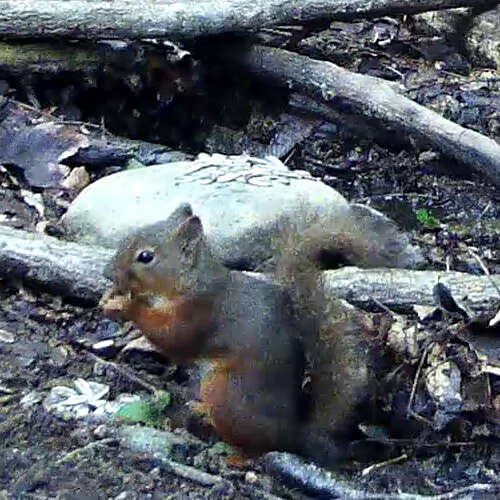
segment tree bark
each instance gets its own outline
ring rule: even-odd
[[[39,72],[56,74],[60,72],[88,72],[98,70],[104,63],[94,45],[50,43],[12,43],[0,42],[0,72],[20,76],[30,72]]]
[[[113,251],[102,248],[89,246],[63,241],[41,234],[28,232],[0,226],[0,278],[44,289],[67,298],[92,303],[96,303],[109,284],[103,274],[104,267],[113,255]]]
[[[218,57],[230,58],[233,63],[243,65],[254,74],[335,106],[336,110],[357,115],[371,121],[375,120],[383,126],[393,131],[395,136],[403,134],[410,139],[441,152],[446,156],[466,165],[496,185],[500,187],[500,145],[495,141],[475,131],[467,129],[416,103],[400,94],[396,85],[374,77],[353,73],[332,63],[313,59],[280,49],[260,46],[252,46],[246,49],[237,48],[233,46],[224,51],[223,47],[218,52]]]
[[[451,8],[480,6],[497,2],[481,0],[230,0],[217,0],[157,2],[149,0],[88,1],[78,0],[9,0],[0,2],[0,35],[17,38],[56,37],[85,38],[89,39],[106,38],[130,39],[159,37],[178,38],[192,38],[229,32],[243,32],[277,24],[304,23],[317,20],[350,20],[365,17],[416,13]]]
[[[390,307],[407,310],[414,305],[438,306],[433,295],[433,287],[439,282],[448,287],[454,299],[472,310],[491,309],[495,302],[500,304],[500,297],[498,291],[500,287],[500,275],[486,276],[477,276],[459,272],[423,271],[412,271],[401,269],[362,269],[351,267],[346,267],[333,271],[325,271],[323,274],[325,290],[328,297],[339,297],[362,307],[371,307],[375,305],[374,299]]]
[[[107,249],[59,240],[55,238],[0,226],[0,278],[24,283],[29,286],[45,289],[71,299],[96,304],[110,283],[103,275],[104,268],[111,258],[114,252]],[[396,269],[370,269],[366,270],[345,267],[339,270],[324,272],[324,286],[328,297],[342,298],[361,306],[374,306],[373,298],[391,307],[407,309],[415,304],[426,305],[436,305],[433,295],[433,286],[439,281],[448,287],[455,299],[463,302],[472,309],[479,309],[491,306],[492,301],[500,299],[495,288],[490,279],[500,287],[500,276],[480,277],[457,272],[415,271]],[[467,295],[467,301],[462,300]]]

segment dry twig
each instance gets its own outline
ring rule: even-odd
[[[430,342],[425,348],[421,356],[413,382],[409,400],[408,402],[407,411],[408,416],[412,416],[416,419],[422,421],[428,425],[432,427],[432,422],[418,414],[413,410],[413,403],[415,398],[416,390],[420,376],[421,371],[424,363],[427,357],[428,353],[433,346],[435,342]]]
[[[88,352],[86,353],[91,359],[105,367],[110,368],[123,377],[132,382],[140,386],[154,395],[159,391],[152,385],[142,379],[127,368],[116,363],[110,361],[104,360],[92,353]]]
[[[405,453],[397,457],[381,462],[377,463],[365,468],[360,472],[363,477],[374,471],[390,465],[396,464],[407,460],[409,456]]]
[[[104,447],[112,443],[117,441],[113,438],[107,438],[100,440],[91,442],[84,446],[71,451],[66,454],[54,463],[57,467],[58,466],[64,463],[72,460],[82,453],[92,449],[100,447]]]

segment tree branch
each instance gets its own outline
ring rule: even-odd
[[[468,166],[496,185],[500,187],[500,145],[495,141],[475,131],[465,128],[418,104],[400,94],[396,86],[378,78],[351,72],[332,63],[313,59],[280,49],[260,46],[251,46],[246,50],[233,45],[226,50],[222,48],[218,52],[218,57],[231,58],[233,63],[243,65],[254,74],[286,87],[302,92],[316,99],[333,105],[337,109],[375,121],[399,135],[403,134],[441,152],[446,156],[454,159]]]

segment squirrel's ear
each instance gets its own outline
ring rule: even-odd
[[[172,223],[171,227],[176,225],[180,225],[184,221],[193,216],[192,206],[188,203],[181,203],[171,214],[168,218],[168,222]]]
[[[178,230],[178,234],[182,239],[184,243],[183,248],[188,251],[193,250],[196,245],[203,235],[203,227],[200,218],[197,216],[192,216],[180,225]]]

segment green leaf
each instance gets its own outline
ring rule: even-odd
[[[170,393],[159,391],[155,397],[147,400],[136,401],[122,406],[116,413],[117,418],[128,423],[143,423],[150,426],[159,425],[164,418],[163,413],[165,409],[170,403]]]
[[[220,455],[229,455],[234,452],[234,448],[232,448],[229,444],[222,442],[217,442],[211,447],[211,451],[215,454]]]
[[[129,160],[128,160],[125,166],[125,170],[132,170],[137,169],[144,168],[147,166],[133,158]]]
[[[416,216],[419,223],[423,225],[427,229],[435,229],[440,227],[439,221],[431,214],[425,209],[418,209],[416,212]]]

